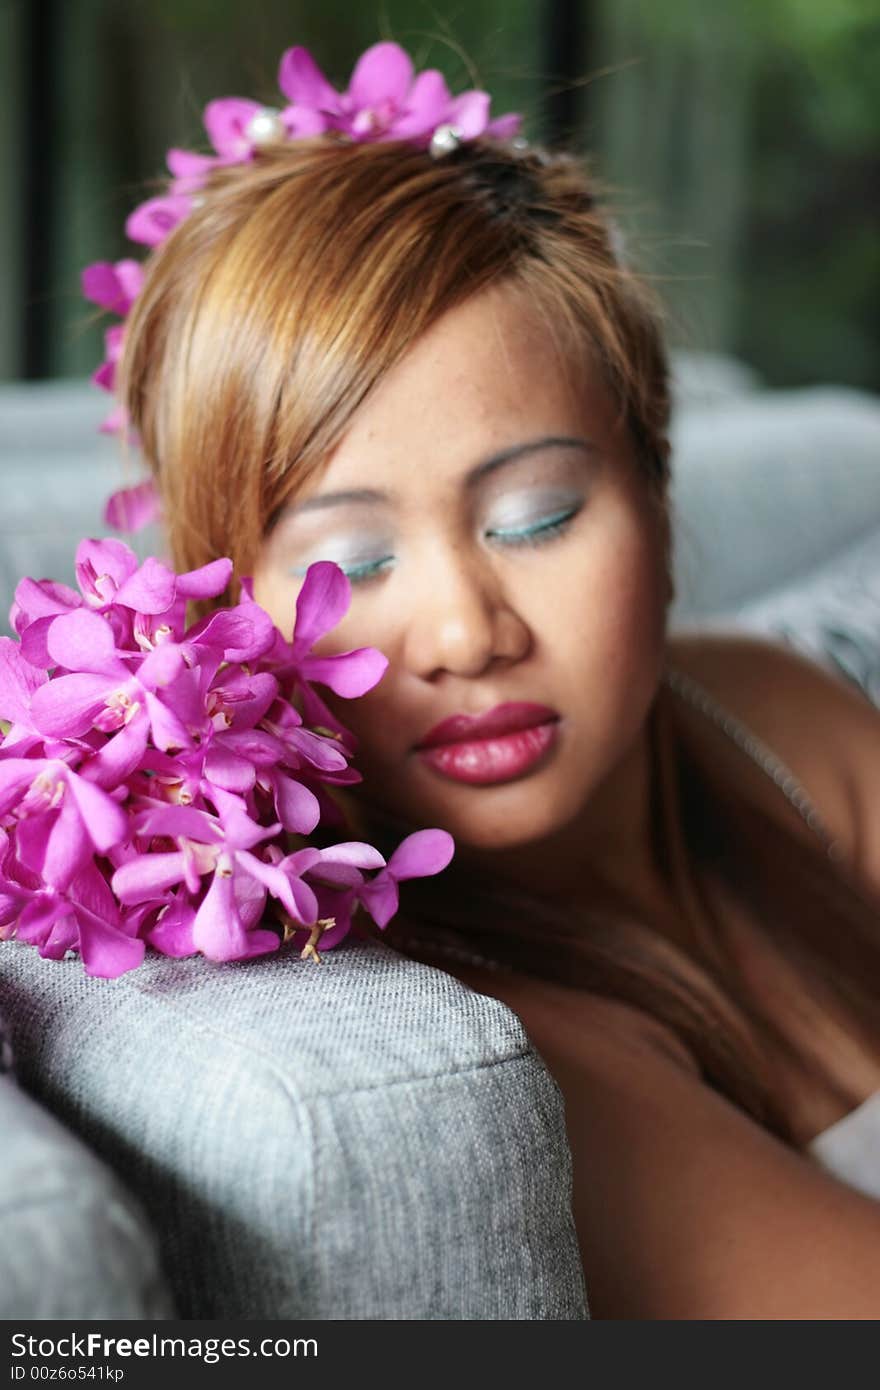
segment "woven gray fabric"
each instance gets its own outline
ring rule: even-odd
[[[61,1124],[19,1088],[9,1076],[0,1076],[0,1132],[3,1148],[3,1183],[0,1189],[0,1320],[89,1319],[165,1319],[176,1315],[159,1270],[155,1240],[136,1204],[109,1170]]]
[[[880,524],[880,398],[848,388],[826,386],[763,392],[681,412],[673,422],[672,492],[676,596],[670,609],[671,625],[705,624],[717,614],[730,612],[810,574],[835,554],[866,539]]]
[[[139,1197],[161,1239],[162,1261],[183,1318],[490,1319],[582,1319],[589,1316],[571,1209],[571,1166],[561,1093],[513,1011],[440,970],[406,959],[382,943],[351,941],[325,953],[321,966],[292,954],[227,965],[150,957],[141,968],[113,982],[90,979],[78,960],[42,961],[34,949],[11,941],[0,946],[0,978],[24,1084],[97,1148]]]
[[[869,701],[880,707],[880,526],[859,543],[849,545],[812,572],[729,613],[714,616],[710,624],[717,630],[743,630],[774,638],[791,645],[860,688]]]

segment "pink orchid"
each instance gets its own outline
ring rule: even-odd
[[[16,824],[16,852],[22,863],[51,887],[64,890],[87,864],[95,851],[105,852],[124,838],[128,831],[127,818],[117,802],[104,791],[81,776],[61,759],[20,758],[11,756],[0,761],[0,820],[11,815]]]
[[[263,139],[257,124],[258,120],[277,113],[252,100],[236,97],[213,99],[204,109],[204,125],[216,153],[208,155],[178,148],[169,149],[166,157],[169,170],[173,176],[171,187],[174,194],[191,194],[201,189],[210,170],[225,165],[251,162]],[[280,130],[289,138],[299,138],[322,133],[326,128],[326,122],[319,113],[306,109],[294,111],[288,108],[279,121]]]
[[[17,939],[37,946],[42,956],[60,960],[71,947],[79,950],[88,973],[110,979],[142,963],[147,945],[132,929],[134,924],[125,920],[105,880],[94,864],[88,864],[70,883],[64,892],[45,884],[33,892],[19,915],[15,934]]]
[[[149,649],[164,637],[179,637],[183,634],[186,600],[217,597],[227,585],[233,568],[227,557],[210,563],[197,570],[178,575],[152,556],[140,564],[130,547],[112,537],[99,540],[85,539],[76,547],[75,570],[79,592],[53,581],[25,578],[17,585],[10,615],[11,624],[22,640],[22,651],[29,661],[45,670],[53,664],[46,645],[48,629],[55,618],[83,606],[106,616],[121,647]]]
[[[142,562],[120,541],[83,540],[75,555],[78,591],[49,580],[21,580],[11,614],[19,642],[0,638],[0,716],[7,726],[0,741],[0,938],[29,942],[50,959],[78,950],[87,973],[111,978],[139,965],[146,947],[170,955],[203,954],[214,960],[243,960],[278,948],[281,937],[307,936],[300,955],[316,955],[315,939],[332,948],[345,938],[358,905],[383,927],[397,909],[398,881],[439,871],[452,857],[453,839],[443,830],[414,832],[386,862],[373,846],[351,841],[289,852],[287,836],[345,823],[327,788],[362,780],[351,760],[354,739],[342,724],[332,728],[311,679],[353,699],[380,680],[388,660],[372,647],[318,658],[311,645],[342,617],[350,598],[350,582],[331,561],[310,566],[299,595],[293,635],[283,637],[243,580],[241,601],[185,627],[187,600],[218,597],[230,580],[228,557],[179,575],[153,556]],[[264,922],[271,898],[285,913],[284,933]],[[316,726],[292,704],[296,694],[323,718]]]
[[[191,893],[200,892],[202,875],[211,875],[211,881],[191,920],[192,948],[215,960],[239,959],[277,949],[278,939],[273,932],[250,928],[241,915],[235,879],[241,876],[255,880],[264,901],[270,887],[288,911],[299,917],[298,901],[289,877],[251,852],[258,843],[278,833],[279,825],[257,826],[243,810],[227,806],[222,817],[210,816],[196,809],[177,806],[149,810],[138,818],[137,829],[140,837],[172,836],[180,847],[173,852],[145,853],[124,863],[115,871],[110,885],[123,904],[160,900],[165,905],[164,895],[171,886],[185,882]],[[307,915],[313,906],[310,896],[306,901]]]
[[[353,914],[358,904],[365,908],[378,926],[384,927],[397,912],[399,903],[398,883],[409,878],[432,876],[447,866],[453,856],[454,843],[447,831],[433,829],[414,831],[402,841],[386,864],[374,848],[356,842],[335,845],[323,851],[320,866],[310,870],[310,881],[317,895],[322,917],[333,916],[336,924],[321,935],[321,945],[327,950],[349,933]],[[361,869],[380,868],[379,873],[371,880],[365,880]]]
[[[125,324],[116,324],[105,330],[105,360],[92,375],[91,380],[105,390],[112,393],[115,388],[115,379],[116,365],[121,355],[124,338]]]
[[[177,225],[185,219],[192,210],[193,204],[189,196],[177,193],[172,193],[151,198],[139,205],[129,214],[125,224],[126,235],[132,240],[153,247],[163,241]]]
[[[297,599],[295,624],[291,643],[278,633],[272,653],[273,660],[281,671],[290,674],[302,698],[304,718],[310,723],[335,731],[352,751],[356,751],[356,738],[336,718],[325,703],[311,687],[310,682],[320,682],[344,698],[355,698],[378,683],[388,665],[387,659],[374,648],[364,648],[328,657],[310,656],[309,651],[316,641],[338,623],[351,603],[351,583],[339,566],[329,561],[318,561],[309,567]],[[248,577],[241,583],[245,594],[253,594]]]
[[[340,93],[329,82],[306,48],[296,45],[282,54],[277,83],[292,105],[280,113],[283,120],[307,108],[324,118],[329,129],[339,130],[357,142],[407,139],[426,144],[439,124],[453,124],[465,140],[484,134],[505,136],[517,133],[521,118],[515,113],[489,121],[490,96],[485,91],[471,90],[452,98],[440,70],[427,69],[415,76],[411,58],[399,44],[383,41],[370,46],[355,63],[347,91]]]
[[[81,274],[81,284],[84,297],[106,309],[123,317],[127,316],[133,303],[143,287],[144,271],[142,264],[132,259],[123,259],[114,263],[106,262],[97,262],[85,267]]]
[[[259,103],[248,99],[232,97],[213,100],[205,107],[203,118],[205,127],[216,154],[209,155],[178,148],[169,149],[166,156],[167,166],[173,177],[171,188],[174,195],[188,195],[194,193],[203,186],[206,177],[212,168],[250,161],[256,144],[246,133],[248,124],[262,109]]]
[[[130,417],[126,407],[120,401],[106,416],[99,426],[99,431],[103,433],[120,435],[127,431],[128,442],[135,447],[140,447],[140,438],[137,431],[130,424]]]
[[[427,69],[416,75],[409,55],[397,43],[384,41],[370,46],[355,63],[346,92],[339,92],[328,81],[306,48],[297,45],[284,51],[278,69],[278,84],[288,104],[282,108],[266,107],[251,99],[235,96],[211,100],[204,109],[203,121],[214,154],[171,147],[165,155],[170,176],[166,192],[143,201],[126,217],[125,230],[130,239],[151,249],[161,244],[202,200],[200,192],[213,168],[252,162],[263,145],[335,132],[356,143],[404,139],[442,154],[447,146],[434,147],[433,136],[450,131],[458,142],[486,135],[504,139],[518,134],[522,117],[512,112],[489,120],[490,94],[474,89],[452,96],[439,69]],[[84,268],[81,277],[83,296],[125,319],[144,284],[144,267],[126,257],[116,262],[96,262]],[[105,502],[104,522],[123,532],[136,532],[159,516],[159,496],[151,479],[116,491]],[[109,329],[105,336],[105,358],[92,375],[96,385],[112,393],[116,387],[116,370],[124,339],[124,322]],[[119,401],[98,426],[101,433],[121,435],[136,449],[142,444],[124,403]]]
[[[30,709],[31,699],[37,689],[49,679],[46,672],[36,668],[22,656],[20,646],[5,636],[0,636],[0,687],[3,715],[10,725],[7,731],[0,740],[0,749],[16,748],[17,752],[23,753],[35,742],[39,742],[38,732],[33,724]]]
[[[109,496],[105,504],[102,517],[106,524],[126,533],[135,533],[160,517],[160,497],[154,481],[150,478],[132,486],[116,491]],[[127,421],[127,414],[121,406],[118,411],[111,414],[104,423],[108,432],[116,432],[124,428]]]

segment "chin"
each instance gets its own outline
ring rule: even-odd
[[[442,804],[436,801],[433,815],[425,806],[420,823],[445,828],[460,846],[484,852],[524,849],[562,830],[576,811],[576,805],[568,807],[549,785],[537,788],[533,779],[526,778],[502,786],[474,786],[461,788],[463,794],[457,806],[451,797]]]

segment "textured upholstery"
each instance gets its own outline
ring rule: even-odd
[[[158,1264],[156,1242],[138,1205],[108,1168],[68,1129],[17,1085],[8,1068],[10,1052],[5,1048],[6,1067],[0,1077],[0,1130],[3,1158],[3,1182],[0,1194],[0,1319],[136,1319],[173,1317],[175,1312]]]
[[[79,961],[45,962],[32,948],[13,942],[0,946],[0,978],[25,1084],[102,1154],[143,1202],[161,1241],[163,1264],[182,1316],[189,1318],[581,1319],[588,1315],[571,1208],[571,1169],[561,1093],[511,1009],[438,970],[407,959],[380,943],[356,942],[325,952],[321,966],[292,954],[235,965],[155,958],[113,983],[86,977]]]

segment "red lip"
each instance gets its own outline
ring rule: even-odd
[[[476,716],[456,714],[440,722],[415,746],[418,750],[432,748],[440,745],[500,736],[508,733],[533,727],[560,718],[556,710],[540,704],[527,702],[506,702],[483,714]]]

